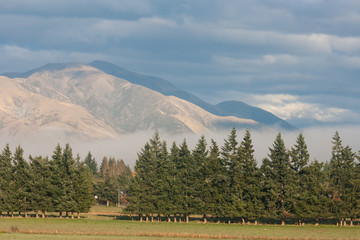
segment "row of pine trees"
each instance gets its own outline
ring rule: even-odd
[[[0,215],[5,214],[14,216],[15,211],[27,217],[29,211],[35,212],[37,218],[41,212],[42,217],[45,217],[46,212],[59,212],[59,216],[62,217],[63,213],[70,214],[72,218],[76,212],[79,218],[81,212],[87,212],[94,203],[92,176],[90,169],[81,161],[79,156],[74,158],[69,143],[63,148],[59,145],[57,145],[50,160],[40,156],[34,157],[30,156],[27,162],[23,155],[23,150],[19,145],[13,154],[7,144],[0,155]]]
[[[299,135],[295,145],[288,150],[285,146],[282,136],[278,134],[273,144],[269,149],[268,157],[258,166],[254,156],[254,151],[250,131],[246,131],[242,140],[238,143],[236,130],[234,127],[220,148],[213,139],[209,147],[204,137],[201,137],[193,150],[189,150],[186,140],[179,146],[174,142],[168,152],[167,142],[161,140],[157,132],[145,145],[138,156],[135,166],[136,175],[132,180],[128,190],[129,195],[127,211],[147,220],[162,216],[166,217],[168,221],[189,221],[190,215],[201,215],[205,223],[210,217],[213,221],[246,222],[251,221],[256,223],[261,220],[268,219],[274,219],[284,224],[287,219],[316,222],[317,225],[319,220],[332,219],[343,225],[348,219],[353,225],[353,220],[360,216],[360,164],[356,161],[358,157],[349,146],[344,146],[337,131],[332,140],[333,145],[331,159],[327,162],[311,161],[303,134]]]

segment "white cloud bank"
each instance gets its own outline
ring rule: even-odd
[[[33,155],[52,156],[54,148],[59,142],[62,147],[68,142],[72,148],[74,157],[78,152],[83,160],[90,150],[100,166],[103,156],[112,156],[118,159],[122,159],[133,168],[137,158],[137,153],[139,153],[149,139],[153,136],[154,132],[150,131],[148,132],[139,132],[120,136],[114,139],[100,140],[87,140],[76,138],[58,138],[52,135],[43,136],[39,137],[35,136],[28,138],[14,139],[3,135],[0,139],[0,151],[8,142],[13,151],[17,145],[21,145],[25,151],[26,159],[29,154]],[[311,160],[327,161],[331,158],[332,138],[336,130],[339,131],[344,146],[349,145],[357,153],[360,149],[360,143],[357,138],[360,134],[360,126],[348,125],[350,126],[344,126],[309,128],[302,130],[309,151]],[[259,165],[269,152],[269,146],[271,148],[278,132],[275,130],[263,129],[261,130],[251,130],[252,140],[255,151],[254,155]],[[160,133],[161,140],[166,140],[169,150],[174,140],[179,146],[185,138],[190,149],[193,150],[200,137],[200,136],[192,134],[174,135],[169,135],[164,133]],[[231,130],[227,131],[204,134],[209,147],[212,138],[216,141],[220,149]],[[284,131],[282,135],[288,150],[296,143],[296,138],[300,132],[288,132]],[[237,129],[237,139],[240,143],[245,132],[244,129]]]

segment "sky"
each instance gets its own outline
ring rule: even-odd
[[[238,100],[269,111],[300,128],[319,126],[358,126],[360,122],[360,83],[359,79],[360,67],[360,1],[356,0],[226,0],[151,0],[64,0],[60,1],[42,0],[0,0],[0,72],[25,71],[52,62],[75,62],[88,63],[94,60],[105,60],[135,72],[161,77],[213,104],[228,100]]]

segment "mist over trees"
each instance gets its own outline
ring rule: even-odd
[[[239,222],[246,223],[250,221],[256,224],[265,219],[272,219],[284,225],[287,219],[295,219],[298,224],[309,221],[317,223],[323,219],[332,219],[345,226],[347,219],[352,226],[354,219],[359,218],[360,214],[360,165],[358,161],[359,157],[349,146],[343,146],[338,131],[333,138],[332,158],[327,162],[323,163],[316,160],[311,161],[304,136],[300,133],[295,144],[288,150],[280,133],[277,136],[260,166],[256,164],[250,131],[246,130],[242,140],[238,142],[237,131],[233,128],[220,148],[213,139],[209,147],[204,137],[200,138],[193,150],[189,149],[185,139],[179,146],[174,142],[168,150],[166,141],[161,140],[158,131],[145,145],[138,154],[138,158],[135,165],[136,176],[131,179],[128,191],[128,198],[129,204],[126,210],[130,213],[138,215],[141,220],[153,220],[162,216],[168,221],[183,221],[188,222],[191,215],[201,215],[205,223],[210,218],[214,221]]]
[[[202,135],[194,148],[190,149],[185,138],[179,146],[175,141],[168,146],[167,142],[161,139],[157,131],[139,152],[134,171],[121,160],[104,156],[99,167],[90,150],[82,162],[79,155],[74,156],[71,148],[68,143],[63,147],[57,144],[51,157],[31,156],[26,160],[23,155],[24,151],[19,145],[13,153],[7,144],[0,154],[0,213],[13,217],[15,212],[28,218],[29,211],[32,215],[45,217],[47,212],[57,212],[59,217],[80,217],[80,213],[87,212],[93,204],[114,205],[126,205],[126,212],[132,216],[137,215],[140,220],[151,221],[163,219],[169,222],[190,221],[193,216],[200,216],[204,222],[252,223],[267,222],[275,222],[279,223],[292,222],[299,224],[310,222],[317,224],[322,221],[329,220],[335,221],[341,226],[360,218],[360,170],[359,155],[348,146],[344,146],[337,131],[332,138],[331,158],[326,162],[311,160],[303,133],[299,134],[295,144],[287,149],[280,132],[276,137],[265,158],[258,165],[254,155],[254,149],[250,131],[246,130],[243,136],[239,138],[237,130],[233,127],[221,147],[212,139],[209,144]]]

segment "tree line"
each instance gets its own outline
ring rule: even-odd
[[[299,134],[295,144],[292,148],[287,150],[280,132],[269,149],[268,157],[264,158],[259,167],[254,157],[254,151],[250,131],[247,129],[241,141],[237,141],[237,130],[233,128],[220,148],[214,140],[208,145],[204,137],[200,138],[194,149],[190,150],[185,139],[182,144],[178,145],[174,142],[168,151],[167,142],[161,140],[158,132],[148,141],[138,154],[138,158],[135,165],[136,176],[131,179],[128,191],[128,198],[129,204],[126,210],[131,214],[135,214],[148,221],[158,218],[165,217],[169,221],[189,221],[190,215],[201,215],[204,222],[211,218],[214,221],[240,222],[245,223],[251,221],[255,224],[266,219],[274,219],[284,224],[287,219],[295,219],[299,223],[310,221],[318,224],[319,220],[332,219],[342,226],[348,221],[353,225],[353,220],[360,216],[360,165],[358,161],[359,157],[349,146],[344,146],[338,132],[333,135],[331,159],[326,162],[310,161],[310,157],[303,134]]]
[[[88,212],[94,202],[92,178],[92,174],[89,168],[80,159],[79,154],[74,158],[71,147],[67,143],[63,149],[60,145],[57,145],[51,158],[38,156],[34,157],[30,156],[27,162],[23,155],[24,151],[19,145],[12,154],[9,145],[5,146],[0,155],[0,215],[5,214],[13,216],[16,211],[21,216],[22,212],[26,218],[29,211],[35,212],[37,218],[40,214],[45,217],[46,212],[58,212],[60,217],[65,213],[73,218],[75,212],[80,219],[80,212]]]

